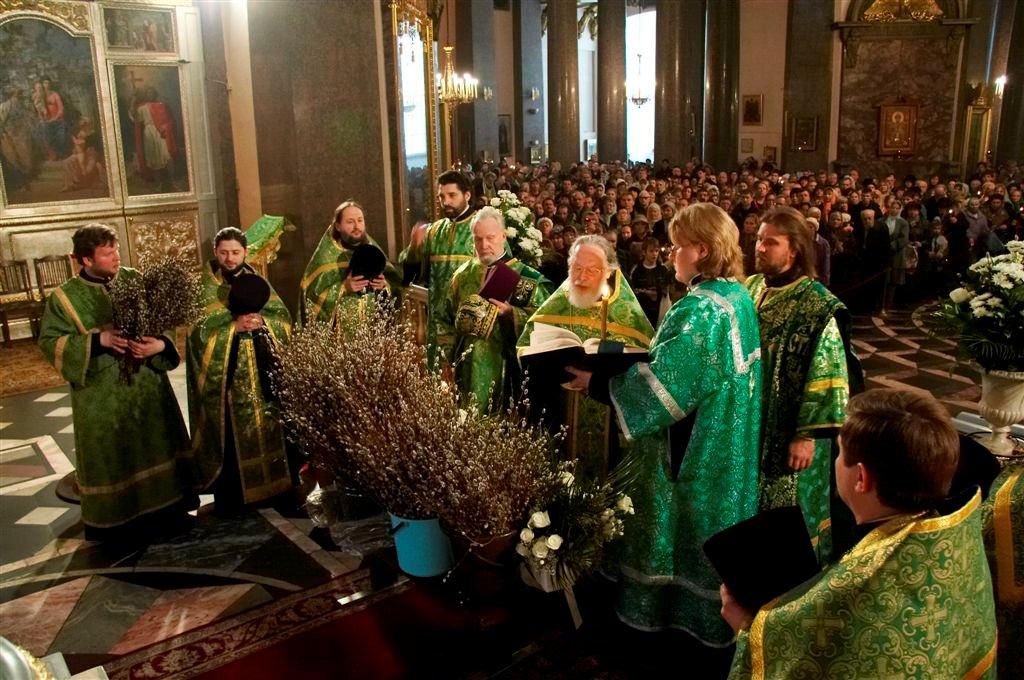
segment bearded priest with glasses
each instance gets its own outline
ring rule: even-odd
[[[531,336],[541,323],[570,331],[582,342],[592,339],[617,343],[626,351],[633,348],[646,351],[654,334],[654,330],[619,267],[614,249],[602,235],[584,235],[574,241],[568,253],[569,277],[537,310],[528,321],[518,343],[518,352],[521,360],[531,344]],[[583,394],[565,389],[549,394],[537,389],[546,376],[528,376],[528,389],[533,405],[543,408],[553,425],[565,424],[568,428],[566,445],[568,457],[577,460],[577,474],[602,478],[609,466],[609,457],[614,464],[619,450],[619,434],[613,425],[609,407]]]

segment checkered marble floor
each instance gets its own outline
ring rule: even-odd
[[[155,643],[354,574],[361,562],[357,557],[325,548],[309,537],[313,525],[300,508],[261,508],[227,520],[211,513],[213,496],[201,496],[196,526],[185,535],[143,547],[116,546],[85,541],[79,506],[62,501],[55,493],[58,482],[76,466],[70,395],[66,387],[3,398],[0,404],[0,633],[40,656],[61,651],[72,671],[106,663]],[[169,376],[182,410],[186,411],[184,369],[180,367]]]

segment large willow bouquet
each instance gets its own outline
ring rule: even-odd
[[[963,287],[954,289],[930,319],[934,332],[957,339],[960,357],[974,359],[986,370],[1024,371],[1024,241],[1011,241],[1006,244],[1009,252],[995,257],[987,256],[971,265],[963,276]]]
[[[182,326],[191,325],[201,317],[203,312],[201,278],[189,260],[167,258],[158,261],[146,269],[141,275],[122,271],[111,283],[109,292],[112,308],[114,326],[126,339],[139,341],[145,336],[157,336]],[[122,378],[129,385],[142,364],[127,353],[119,356]]]
[[[414,330],[396,305],[378,304],[367,310],[365,316],[341,331],[323,324],[310,324],[297,331],[281,356],[281,368],[275,379],[284,417],[293,436],[318,467],[350,478],[393,514],[412,519],[439,517],[447,527],[476,541],[513,532],[530,506],[551,484],[554,477],[547,462],[555,441],[542,428],[531,426],[514,411],[490,416],[472,404],[464,408],[455,389],[428,368],[423,348],[415,342]]]

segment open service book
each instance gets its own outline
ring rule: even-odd
[[[573,376],[564,369],[569,366],[607,375],[617,375],[623,373],[634,363],[651,361],[646,349],[626,346],[620,342],[595,338],[582,340],[570,330],[542,323],[535,323],[528,346],[519,348],[518,355],[523,369],[528,372],[532,384],[547,383],[553,380],[560,384],[572,380]]]

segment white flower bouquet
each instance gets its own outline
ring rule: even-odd
[[[931,325],[937,334],[957,339],[961,357],[974,360],[986,370],[1024,371],[1024,241],[1010,241],[1006,245],[1009,252],[995,257],[988,256],[971,265],[962,277],[963,286],[952,291],[931,318]]]
[[[497,197],[490,199],[490,206],[500,210],[504,216],[507,240],[513,256],[531,267],[539,267],[542,257],[541,242],[543,238],[542,232],[534,226],[534,216],[532,211],[523,206],[515,194],[507,190],[498,190]]]
[[[524,578],[531,585],[539,584],[545,590],[563,589],[572,586],[580,576],[591,571],[600,564],[608,543],[621,537],[624,532],[624,517],[634,513],[631,498],[615,490],[613,482],[579,482],[567,468],[559,474],[559,481],[542,507],[533,509],[526,526],[520,532],[516,551],[522,558],[534,582]]]

